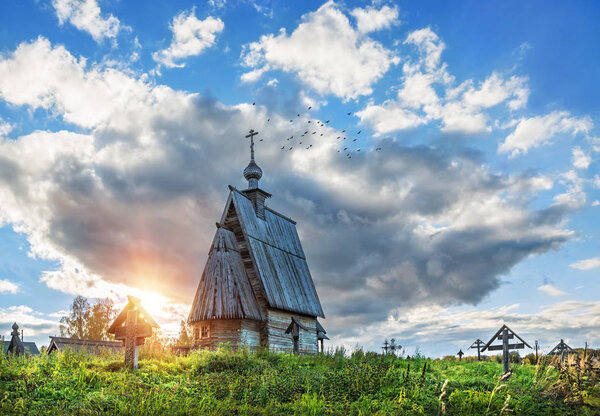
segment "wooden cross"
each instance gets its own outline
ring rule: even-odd
[[[461,348],[457,354],[459,358],[459,361],[462,361],[462,356],[465,354],[461,351],[463,350]]]
[[[538,340],[535,340],[535,349],[536,365],[538,361],[538,349],[539,345],[538,344]]]
[[[116,340],[123,340],[125,348],[125,365],[130,368],[134,369],[138,367],[138,356],[139,346],[144,344],[145,338],[152,336],[153,328],[159,326],[141,305],[141,300],[132,296],[128,296],[128,302],[124,309],[121,311],[107,332],[114,335]]]
[[[249,134],[244,137],[246,138],[250,138],[251,142],[250,149],[251,147],[251,160],[254,160],[254,142],[253,138],[254,136],[260,134],[252,129],[250,131],[249,129]]]
[[[565,354],[576,354],[576,351],[566,344],[562,338],[559,343],[547,354],[550,355],[560,355],[561,357],[561,364],[565,363],[564,362]]]
[[[531,349],[532,347],[513,331],[505,325],[503,325],[481,350],[481,353],[487,349],[490,351],[498,350],[502,350],[503,358],[503,366],[504,374],[509,373],[509,349],[522,349],[526,346]],[[514,339],[515,337],[522,342],[509,345],[509,339]],[[490,345],[497,340],[502,341],[502,345]]]
[[[303,325],[296,317],[292,317],[291,321],[288,327],[285,332],[287,334],[291,334],[293,343],[293,350],[294,354],[299,354],[300,350],[299,351],[300,344],[299,340],[300,336],[299,330],[302,329],[309,332],[308,328]]]
[[[468,348],[475,348],[477,349],[478,361],[481,361],[481,348],[483,344],[484,346],[484,342],[479,339],[478,339]]]
[[[384,342],[384,346],[381,348],[384,350],[385,354],[387,354],[389,347],[389,343],[387,339]]]
[[[395,352],[396,350],[401,348],[402,347],[396,344],[396,339],[394,338],[393,337],[390,341],[389,349],[391,350],[392,354],[396,355],[395,354]]]

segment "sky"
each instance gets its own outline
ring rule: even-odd
[[[248,130],[257,130],[256,159],[263,171],[260,187],[273,194],[267,205],[295,220],[326,317],[323,321],[332,346],[380,350],[384,339],[396,338],[408,354],[453,355],[479,338],[486,342],[504,322],[532,345],[534,340],[547,352],[562,338],[573,347],[600,347],[600,101],[598,27],[600,8],[595,1],[460,1],[269,1],[247,0],[172,1],[78,0],[5,0],[0,2],[0,333],[8,337],[13,321],[24,329],[25,339],[46,346],[75,296],[109,297],[121,306],[128,295],[140,296],[166,336],[176,336],[180,319],[186,319],[230,185],[244,189],[243,169],[249,161]]]

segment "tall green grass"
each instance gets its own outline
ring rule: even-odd
[[[494,362],[457,362],[453,360],[432,360],[417,356],[409,360],[400,358],[356,351],[349,356],[342,351],[314,356],[300,356],[275,354],[264,350],[253,352],[223,348],[214,352],[198,351],[187,357],[174,356],[169,353],[142,355],[138,371],[123,368],[121,356],[110,355],[99,357],[81,353],[65,352],[49,356],[0,358],[0,414],[65,414],[93,415],[97,414],[250,415],[396,415],[400,414],[451,415],[494,415],[507,414],[532,415],[591,415],[600,413],[593,400],[584,401],[570,400],[572,393],[566,386],[564,371],[549,363],[537,365],[513,365],[514,373],[509,380],[500,382],[501,365]],[[588,398],[600,397],[597,384],[585,387]],[[571,382],[577,377],[571,372]]]

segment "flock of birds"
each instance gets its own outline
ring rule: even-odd
[[[308,142],[314,137],[322,137],[327,133],[331,133],[320,129],[329,126],[330,120],[323,121],[316,119],[312,120],[308,117],[313,106],[308,106],[306,114],[297,113],[295,118],[290,119],[289,122],[293,127],[296,132],[282,140],[280,151],[291,151],[296,148],[297,149],[309,150],[313,148],[313,144]],[[341,141],[337,152],[343,154],[347,159],[351,159],[354,152],[361,152],[361,148],[352,146],[357,141],[357,137],[352,138],[350,132],[346,133],[346,129],[340,131],[340,134],[334,139]],[[382,147],[376,147],[374,151],[381,151]],[[347,112],[346,117],[352,116],[352,112]],[[362,130],[358,130],[355,134],[360,135]],[[270,117],[265,122],[270,123],[271,119]],[[264,138],[258,139],[261,143]],[[253,101],[252,106],[257,105]]]

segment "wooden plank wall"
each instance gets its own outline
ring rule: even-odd
[[[217,348],[219,344],[228,343],[234,348],[242,346],[248,346],[252,350],[260,345],[260,332],[261,324],[259,321],[244,319],[229,319],[225,320],[213,320],[201,321],[194,323],[194,327],[199,327],[197,333],[201,335],[201,326],[209,325],[210,336],[207,338],[193,338],[192,345],[193,348],[206,348],[213,349]],[[196,330],[192,333],[196,336]]]
[[[241,321],[240,346],[248,346],[250,350],[254,350],[261,345],[261,329],[262,323],[254,320],[247,320],[245,319]]]
[[[295,317],[309,330],[307,331],[300,329],[299,336],[299,350],[300,354],[318,354],[318,345],[316,331],[316,318],[301,315],[279,310],[268,309],[267,316],[267,322],[268,344],[270,349],[277,352],[289,353],[293,353],[293,342],[291,334],[286,334],[285,332],[291,322],[291,317]]]

